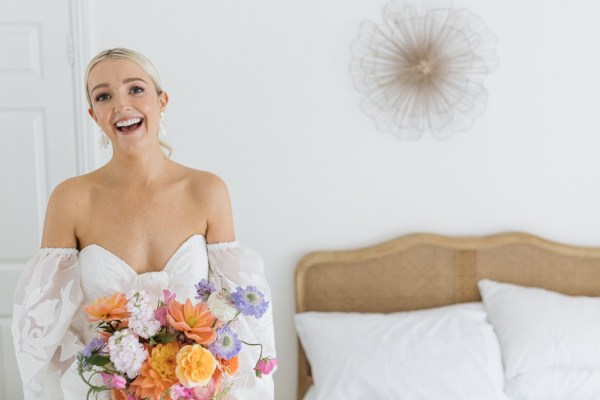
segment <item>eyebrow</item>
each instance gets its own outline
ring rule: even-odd
[[[124,84],[129,83],[135,81],[141,81],[147,84],[148,84],[146,81],[140,78],[128,78],[124,80],[123,81]],[[107,83],[102,83],[97,85],[89,92],[92,93],[97,89],[103,87],[109,87],[109,84]]]

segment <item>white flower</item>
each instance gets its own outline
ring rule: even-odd
[[[237,315],[238,311],[231,299],[231,294],[227,292],[223,291],[217,291],[219,292],[214,292],[208,297],[207,304],[212,314],[219,319],[226,322],[230,321]]]
[[[114,365],[116,370],[127,374],[130,379],[134,378],[138,375],[143,363],[147,359],[147,354],[143,346],[139,341],[137,336],[131,333],[129,329],[126,329],[116,332],[109,338],[108,347],[111,361]]]
[[[131,314],[134,317],[141,319],[147,319],[148,315],[152,315],[152,307],[150,303],[150,299],[149,295],[145,292],[141,290],[134,290],[129,291],[126,297],[128,301],[127,305],[127,309]]]
[[[127,309],[131,314],[128,320],[128,325],[130,329],[141,337],[148,338],[155,335],[160,330],[161,326],[154,316],[154,311],[150,303],[150,296],[142,290],[138,290],[132,289],[126,296],[128,300]]]
[[[134,319],[129,319],[129,328],[138,335],[142,337],[147,339],[157,334],[161,327],[160,322],[153,318],[145,321]]]

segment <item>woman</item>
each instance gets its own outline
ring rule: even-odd
[[[256,253],[239,245],[235,240],[229,196],[224,182],[213,174],[188,168],[173,161],[161,151],[161,146],[168,148],[160,139],[163,116],[169,99],[152,64],[141,54],[125,49],[112,49],[100,53],[90,63],[85,74],[90,116],[96,121],[104,141],[112,144],[113,154],[110,162],[93,172],[66,180],[57,186],[50,197],[46,213],[41,248],[25,267],[16,291],[12,331],[26,399],[83,399],[88,389],[77,374],[75,358],[95,334],[89,331],[82,306],[116,291],[126,293],[132,288],[143,289],[156,301],[165,288],[176,294],[178,301],[197,296],[194,284],[206,278],[231,291],[236,286],[256,286],[270,300],[270,291],[263,274],[262,260]],[[240,365],[232,393],[241,399],[273,399],[273,385],[271,376],[256,378],[254,369],[259,349],[244,346],[239,356]],[[239,317],[237,330],[241,340],[264,344],[264,355],[275,356],[271,306],[261,319]]]

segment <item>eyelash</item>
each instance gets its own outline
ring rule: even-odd
[[[106,100],[108,96],[108,94],[104,94],[104,93],[99,95],[94,99],[98,102],[101,102]]]
[[[129,92],[132,94],[140,94],[144,92],[144,88],[143,88],[139,86],[134,86],[132,87],[131,87]],[[98,102],[102,102],[108,100],[109,96],[109,95],[105,93],[102,93],[97,96],[96,96],[95,100]]]

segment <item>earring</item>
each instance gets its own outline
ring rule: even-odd
[[[158,135],[162,136],[166,136],[168,132],[167,131],[164,120],[165,120],[164,114],[165,116],[165,114],[162,110],[159,115],[160,115],[160,119],[159,126]]]
[[[107,148],[110,142],[107,135],[105,133],[100,126],[98,129],[100,134],[99,145],[102,148]]]

